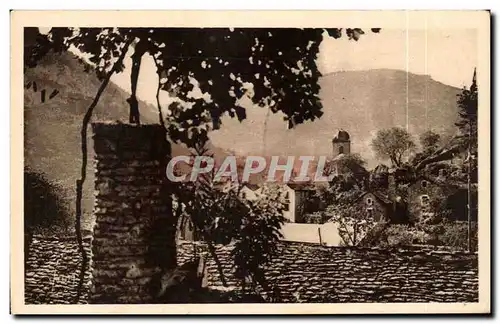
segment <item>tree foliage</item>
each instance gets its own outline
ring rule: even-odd
[[[437,133],[433,132],[432,130],[428,130],[420,135],[419,140],[421,147],[422,150],[424,154],[428,154],[433,152],[438,148],[440,144],[441,136]]]
[[[245,288],[249,279],[252,288],[259,286],[267,291],[275,291],[265,279],[263,268],[277,252],[277,244],[282,236],[280,230],[285,220],[283,213],[286,207],[284,193],[277,187],[263,186],[257,200],[247,200],[240,194],[241,184],[214,181],[215,172],[201,173],[196,181],[182,183],[176,188],[174,201],[176,206],[182,206],[182,212],[179,208],[174,214],[178,216],[182,214],[192,223],[197,234],[208,246],[209,251],[219,267],[219,274],[223,283],[226,283],[224,272],[215,250],[215,244],[233,244],[231,255],[235,264],[234,273],[235,277],[240,279],[241,284]],[[193,154],[193,158],[201,156],[211,156],[207,149],[199,147]]]
[[[469,139],[472,141],[477,140],[477,132],[478,110],[478,89],[476,77],[476,71],[474,70],[473,78],[471,85],[468,90],[465,86],[461,92],[458,96],[457,102],[459,109],[459,115],[460,119],[457,123],[458,128],[464,136],[473,136]]]
[[[385,159],[389,159],[394,167],[399,167],[403,166],[405,155],[415,148],[416,146],[410,134],[405,129],[398,127],[394,127],[389,129],[379,130],[372,142],[372,147],[379,158]]]
[[[314,198],[323,202],[325,206],[339,203],[346,195],[348,196],[355,192],[361,193],[367,186],[370,172],[365,169],[366,161],[358,154],[347,154],[333,160],[327,161],[325,168],[325,176],[332,177],[327,187],[322,186],[318,188],[315,193]]]
[[[130,102],[134,102],[138,71],[142,56],[149,53],[154,59],[160,80],[161,89],[182,100],[185,104],[173,106],[164,117],[171,138],[193,146],[198,137],[205,138],[208,130],[220,127],[221,118],[224,114],[244,120],[247,113],[238,100],[245,96],[250,97],[255,104],[268,107],[274,112],[282,111],[290,127],[308,120],[314,120],[322,115],[318,81],[320,74],[316,62],[320,44],[325,34],[338,39],[344,34],[350,39],[357,41],[364,31],[358,28],[335,29],[291,28],[243,28],[237,29],[219,28],[52,28],[47,37],[40,37],[31,53],[25,57],[25,65],[32,66],[49,48],[58,51],[75,48],[85,54],[94,66],[98,76],[103,78],[117,60],[126,41],[133,40],[132,96]],[[194,97],[191,90],[198,86],[203,96]],[[121,65],[116,72],[124,70]],[[380,32],[375,27],[371,32]]]
[[[349,192],[349,197],[345,196],[334,205],[329,206],[326,212],[330,217],[329,222],[335,222],[338,226],[338,232],[345,246],[356,246],[361,245],[366,237],[375,227],[377,223],[372,214],[367,211],[365,206],[359,202],[360,196],[359,192],[353,191]]]
[[[465,162],[470,163],[472,177],[477,183],[478,135],[478,89],[476,77],[476,72],[474,69],[473,79],[469,89],[464,88],[458,98],[457,102],[459,109],[459,115],[460,119],[457,123],[460,132],[460,136],[463,137],[467,145],[467,157]]]
[[[460,155],[464,156],[466,152],[470,152],[472,171],[472,176],[477,179],[477,155],[478,107],[478,88],[476,80],[476,72],[474,69],[473,79],[471,85],[468,89],[464,87],[458,96],[457,103],[459,110],[458,116],[460,120],[456,123],[459,132],[448,141],[439,146],[436,150],[424,158],[414,162],[412,168],[416,171],[421,171],[429,165],[435,163],[450,160]],[[464,160],[469,160],[466,155]]]
[[[44,175],[38,172],[28,170],[24,172],[24,221],[25,233],[41,230],[47,230],[56,228],[63,230],[68,230],[69,226],[69,213],[60,197],[61,197],[63,189],[59,185],[49,182]]]

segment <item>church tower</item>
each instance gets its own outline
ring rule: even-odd
[[[350,138],[349,134],[345,131],[341,129],[340,129],[337,135],[333,138],[332,142],[333,152],[333,157],[336,157],[341,154],[350,154]]]

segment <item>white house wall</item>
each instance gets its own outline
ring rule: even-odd
[[[316,243],[320,243],[318,228],[320,229],[321,235],[321,241],[328,246],[340,246],[344,244],[338,230],[338,225],[334,223],[316,224],[287,223],[282,226],[281,231],[284,236],[282,240],[293,242]]]
[[[289,196],[290,205],[289,203],[289,210],[283,212],[283,216],[291,222],[294,223],[296,220],[295,210],[296,202],[296,195],[295,191],[286,185],[283,187],[288,194]]]

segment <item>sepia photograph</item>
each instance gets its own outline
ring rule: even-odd
[[[427,11],[303,12],[160,12],[12,11],[11,15],[12,103],[12,160],[11,267],[12,313],[215,314],[490,313],[490,13],[486,11]]]

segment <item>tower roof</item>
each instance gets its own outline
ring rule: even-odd
[[[348,133],[344,130],[340,129],[337,135],[337,136],[334,137],[332,141],[335,142],[345,142],[350,140],[350,137]]]

